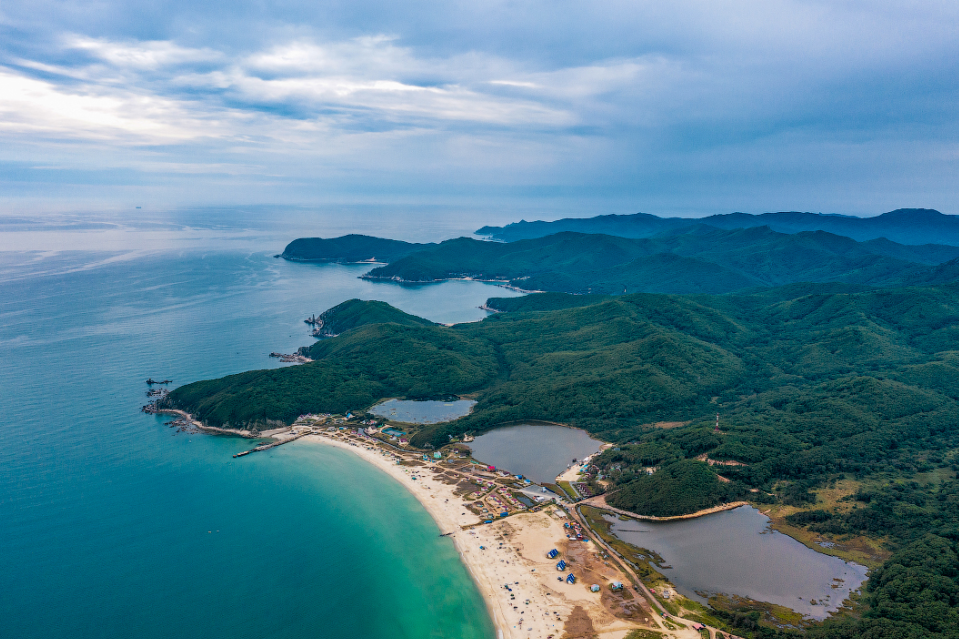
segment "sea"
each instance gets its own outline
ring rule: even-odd
[[[484,602],[452,545],[414,498],[391,478],[344,450],[299,442],[235,460],[231,455],[252,446],[248,439],[181,432],[168,426],[169,417],[143,415],[148,378],[173,380],[172,386],[249,370],[284,365],[268,356],[271,351],[290,352],[313,341],[303,320],[349,298],[378,299],[437,322],[479,321],[486,297],[513,294],[483,282],[456,282],[410,287],[359,280],[367,266],[291,263],[273,256],[297,236],[375,230],[377,215],[365,215],[366,228],[355,229],[347,218],[299,219],[297,228],[271,224],[234,224],[230,212],[218,211],[190,223],[168,218],[150,224],[115,217],[93,225],[83,215],[61,220],[0,219],[0,638],[278,638],[430,638],[489,639],[495,635]],[[469,232],[438,215],[420,231],[395,221],[409,239],[434,240]],[[253,211],[245,220],[260,219],[264,212]]]

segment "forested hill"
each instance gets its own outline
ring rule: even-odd
[[[954,267],[937,270],[937,260],[952,260],[959,256],[959,247],[940,246],[921,250],[887,241],[862,242],[820,231],[791,234],[780,233],[765,227],[731,230],[714,229],[700,226],[681,234],[642,239],[565,232],[541,238],[504,243],[459,238],[413,252],[385,266],[372,269],[365,278],[425,282],[464,277],[508,282],[521,289],[575,293],[618,294],[640,292],[687,294],[715,294],[801,282],[839,282],[877,286],[949,281],[942,276],[959,270]]]
[[[798,481],[841,470],[866,474],[897,464],[917,464],[929,449],[948,450],[959,432],[959,286],[846,293],[802,293],[795,297],[771,295],[682,297],[657,295],[619,296],[585,306],[550,311],[498,313],[481,322],[447,327],[356,322],[356,327],[310,348],[315,364],[254,372],[184,386],[170,393],[170,401],[215,425],[245,425],[272,420],[289,422],[304,411],[359,411],[387,396],[424,397],[472,393],[479,399],[472,415],[456,422],[421,428],[414,438],[419,443],[445,444],[449,435],[487,429],[512,420],[541,419],[573,423],[614,442],[649,437],[669,443],[668,460],[709,454],[749,464],[736,474],[746,485],[771,489],[776,480]],[[647,434],[645,423],[692,422],[687,428]],[[710,432],[715,410],[721,409],[727,434],[719,438]],[[362,314],[372,322],[376,313]]]
[[[186,385],[169,393],[166,404],[190,411],[209,424],[228,427],[291,423],[300,413],[362,411],[385,397],[425,398],[467,394],[479,400],[470,416],[449,423],[409,428],[413,444],[440,446],[467,432],[477,433],[516,420],[538,419],[572,424],[617,444],[594,461],[611,483],[610,502],[633,511],[676,514],[738,497],[795,509],[788,521],[842,543],[865,536],[898,552],[871,578],[864,601],[869,607],[862,619],[839,619],[810,631],[817,638],[955,637],[956,623],[959,523],[959,286],[852,291],[841,285],[802,284],[740,296],[677,296],[642,294],[579,299],[585,305],[568,307],[574,296],[538,295],[480,322],[447,327],[378,321],[405,315],[383,312],[375,303],[354,302],[340,310],[352,317],[353,328],[310,347],[313,364],[251,372]],[[840,480],[846,497],[824,501],[819,495],[835,495]],[[777,630],[755,630],[763,637],[785,636]],[[715,413],[721,413],[721,431],[714,431]],[[698,458],[727,463],[712,467]],[[646,466],[661,469],[647,477]]]
[[[408,314],[382,301],[364,301],[357,299],[351,299],[323,312],[319,317],[318,336],[331,337],[355,328],[369,324],[386,323],[409,326],[430,326],[435,324],[420,317]]]
[[[419,244],[362,235],[353,234],[335,238],[302,238],[289,242],[280,257],[295,261],[305,261],[351,263],[369,261],[390,262],[416,251],[432,245],[428,244]]]
[[[877,216],[864,218],[852,216],[794,212],[767,213],[758,215],[736,213],[698,218],[666,218],[640,213],[629,215],[605,215],[589,218],[566,218],[550,222],[538,221],[530,222],[522,221],[501,227],[486,226],[478,230],[475,234],[509,242],[540,237],[566,231],[594,234],[598,233],[633,238],[646,238],[674,232],[682,232],[698,225],[730,230],[766,226],[778,232],[793,233],[808,231],[825,231],[862,241],[883,238],[907,245],[939,244],[959,246],[959,217],[946,215],[932,209],[900,209]]]

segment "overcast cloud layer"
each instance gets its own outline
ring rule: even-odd
[[[216,5],[174,0],[145,2],[16,0],[0,2],[0,213],[37,202],[54,207],[72,201],[124,206],[143,203],[487,202],[506,207],[538,202],[561,211],[696,214],[733,211],[808,210],[872,214],[903,206],[926,206],[959,214],[959,2],[800,2],[775,1],[569,2],[562,0],[518,2],[238,1]]]

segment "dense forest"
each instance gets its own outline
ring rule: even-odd
[[[911,246],[880,239],[862,242],[821,231],[782,233],[767,228],[723,229],[699,225],[647,238],[630,238],[608,235],[565,232],[539,238],[506,243],[457,238],[437,244],[417,245],[357,235],[331,239],[309,238],[296,240],[288,245],[282,256],[297,260],[352,262],[374,260],[389,263],[371,269],[364,277],[368,279],[408,282],[430,282],[454,278],[469,278],[507,282],[520,289],[585,294],[626,294],[640,292],[679,294],[718,294],[804,282],[837,282],[874,287],[941,284],[959,279],[959,247],[942,245]]]
[[[415,446],[441,446],[466,433],[477,433],[515,420],[544,419],[581,427],[617,445],[594,461],[611,484],[609,499],[616,505],[643,513],[678,514],[745,495],[753,501],[799,506],[790,523],[834,536],[865,535],[879,539],[896,553],[868,583],[867,614],[860,619],[837,619],[815,629],[819,637],[949,637],[957,594],[955,548],[959,533],[959,458],[959,285],[873,290],[840,284],[795,284],[746,295],[680,296],[646,294],[589,297],[548,294],[488,302],[504,311],[479,322],[448,327],[398,324],[406,314],[385,312],[381,305],[353,301],[342,309],[353,327],[334,338],[321,340],[309,349],[313,364],[243,374],[187,385],[171,392],[167,401],[215,425],[245,426],[290,421],[303,412],[362,411],[383,397],[423,398],[465,394],[478,400],[472,414],[455,422],[411,428]],[[817,504],[817,491],[839,479],[856,482],[860,488],[840,505]],[[744,632],[770,637],[785,631],[755,628],[751,616],[729,617]],[[712,467],[696,459],[726,462]],[[930,547],[936,555],[922,559]]]
[[[746,492],[741,484],[732,482],[722,483],[715,472],[703,461],[681,459],[657,468],[653,474],[638,472],[636,466],[626,466],[637,477],[630,481],[622,483],[620,488],[609,495],[607,501],[610,505],[641,514],[664,517],[680,515],[698,511],[723,503],[733,502],[744,497]],[[622,468],[624,458],[619,458],[617,466]]]
[[[428,244],[419,244],[362,235],[353,234],[335,238],[301,238],[288,243],[280,257],[294,261],[304,261],[350,263],[371,261],[389,262],[399,259],[413,252],[434,245]]]
[[[729,230],[765,226],[780,233],[795,233],[809,231],[823,231],[852,238],[859,241],[873,240],[880,241],[891,240],[897,243],[910,245],[939,244],[959,246],[959,219],[930,209],[899,209],[881,215],[865,218],[856,216],[793,212],[766,213],[757,215],[742,213],[722,214],[699,218],[666,218],[640,213],[629,215],[603,215],[590,218],[566,218],[550,222],[540,221],[511,223],[503,227],[486,226],[476,231],[478,235],[509,242],[524,239],[532,239],[566,231],[636,238],[646,238],[700,226],[704,226]]]
[[[351,299],[325,311],[318,317],[319,321],[316,336],[332,337],[356,327],[364,325],[386,323],[409,326],[430,326],[434,323],[424,319],[401,311],[384,302],[378,301],[363,301],[356,299]]]

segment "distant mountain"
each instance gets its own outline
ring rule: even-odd
[[[589,218],[567,218],[551,222],[536,221],[532,222],[521,221],[501,227],[486,226],[478,230],[475,234],[509,242],[536,238],[565,231],[584,233],[598,233],[631,238],[647,238],[675,232],[685,232],[692,227],[700,225],[729,230],[766,226],[775,231],[792,234],[810,231],[824,231],[862,241],[884,238],[903,245],[921,245],[926,244],[959,246],[959,216],[945,215],[932,209],[899,209],[875,217],[863,218],[852,216],[794,212],[767,213],[759,215],[735,213],[697,219],[679,218],[666,218],[640,213],[632,215],[606,215]],[[916,260],[921,251],[909,259]]]
[[[391,262],[417,250],[434,245],[430,244],[418,244],[369,236],[352,234],[336,238],[302,238],[289,242],[280,257],[293,261],[309,261],[347,263],[364,262]]]
[[[806,282],[833,282],[872,287],[953,281],[952,275],[959,267],[941,266],[919,263],[918,258],[946,260],[959,255],[959,247],[940,247],[926,252],[886,240],[863,242],[821,231],[786,234],[765,227],[725,230],[697,224],[686,231],[649,238],[626,238],[607,235],[564,232],[540,238],[503,243],[460,238],[415,251],[387,265],[372,269],[364,278],[412,282],[427,282],[459,278],[501,281],[523,289],[571,293],[618,294],[641,292],[692,294],[712,294]]]
[[[603,215],[590,218],[565,218],[551,222],[539,221],[528,222],[524,220],[501,227],[485,226],[476,231],[475,234],[509,242],[525,239],[532,239],[566,231],[579,233],[600,234],[634,238],[646,238],[671,230],[690,227],[697,224],[700,220],[679,218],[662,218],[651,214],[637,213],[630,215]]]

